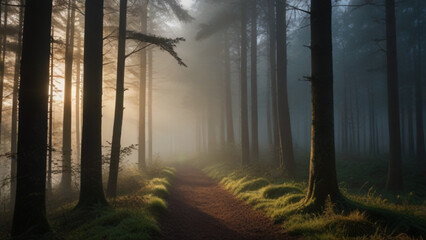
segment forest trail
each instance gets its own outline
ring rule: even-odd
[[[230,193],[221,187],[213,180],[196,168],[186,166],[177,168],[176,177],[170,190],[170,195],[168,201],[168,211],[160,220],[160,225],[163,235],[163,240],[178,240],[182,239],[189,240],[244,240],[254,240],[297,239],[286,234],[280,225],[276,225],[261,212],[253,209],[241,200],[237,199]]]

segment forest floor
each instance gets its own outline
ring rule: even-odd
[[[177,168],[176,175],[171,188],[168,200],[168,212],[159,219],[160,226],[164,240],[179,239],[184,239],[188,240],[197,239],[207,239],[211,240],[218,239],[222,240],[257,239],[298,239],[298,237],[288,235],[280,225],[274,223],[260,211],[254,209],[243,201],[234,197],[230,192],[224,189],[215,181],[196,168],[186,165]]]

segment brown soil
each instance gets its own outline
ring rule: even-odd
[[[159,220],[163,235],[163,239],[168,240],[236,240],[254,240],[297,239],[286,234],[280,225],[274,223],[260,212],[255,210],[241,200],[237,199],[230,193],[221,187],[214,181],[199,170],[191,167],[178,168],[177,174],[170,191],[170,196],[168,200],[168,212]]]

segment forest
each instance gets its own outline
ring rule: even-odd
[[[0,240],[52,239],[57,240],[153,239],[176,240],[373,239],[426,239],[426,159],[425,140],[426,106],[426,0],[0,0]]]

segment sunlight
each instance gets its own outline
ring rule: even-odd
[[[194,1],[195,0],[181,0],[181,4],[182,4],[184,8],[189,8],[193,5]]]

